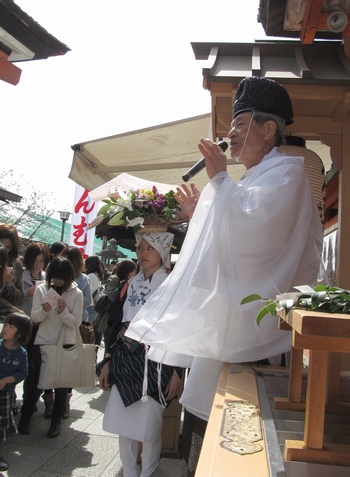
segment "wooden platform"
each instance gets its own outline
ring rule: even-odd
[[[350,475],[350,467],[339,465],[317,464],[285,460],[285,444],[287,440],[302,441],[304,436],[305,411],[279,410],[275,409],[275,397],[288,396],[289,372],[281,372],[275,373],[270,371],[266,368],[262,368],[260,373],[256,367],[259,386],[260,401],[264,401],[264,392],[266,398],[267,406],[261,405],[263,423],[270,414],[273,419],[275,434],[275,440],[267,438],[267,454],[274,455],[276,451],[276,441],[279,448],[279,470],[270,472],[270,477],[344,477]],[[325,417],[325,429],[324,436],[325,444],[330,443],[341,446],[350,444],[350,416],[327,413]],[[348,376],[341,379],[341,401],[350,403],[350,380]],[[306,399],[307,375],[305,372],[302,381],[302,399]]]
[[[252,366],[242,368],[240,365],[230,365],[225,362],[221,375],[214,401],[203,444],[199,461],[196,472],[196,477],[222,477],[235,475],[241,477],[268,477],[269,475],[264,439],[258,441],[262,449],[256,452],[248,454],[242,454],[230,451],[222,447],[223,441],[230,441],[223,436],[223,419],[228,406],[232,402],[239,402],[243,401],[259,407],[259,400],[256,382],[255,374]]]
[[[285,460],[285,440],[302,441],[304,436],[305,411],[301,410],[281,410],[275,409],[275,397],[288,397],[289,373],[288,368],[264,367],[254,367],[254,374],[246,371],[237,374],[237,369],[233,371],[232,365],[226,365],[222,374],[209,422],[199,463],[197,468],[196,477],[230,477],[237,475],[244,477],[349,477],[350,473],[350,466],[307,463],[295,460],[291,461]],[[224,408],[226,403],[232,399],[237,400],[241,399],[258,404],[260,409],[263,432],[263,451],[249,455],[240,455],[228,451],[220,446]],[[341,446],[350,444],[350,416],[327,413],[325,417],[325,429],[324,436],[325,444],[330,443]],[[341,380],[340,393],[341,401],[350,403],[350,383],[349,372]],[[301,389],[302,400],[306,399],[307,370],[303,370]]]

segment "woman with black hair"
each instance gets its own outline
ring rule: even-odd
[[[54,242],[50,247],[49,251],[50,253],[50,261],[62,252],[62,250],[68,245],[62,242]]]
[[[134,276],[136,271],[136,264],[132,260],[126,259],[116,264],[113,272],[108,279],[105,286],[109,301],[112,302],[119,287]],[[95,340],[95,344],[100,345],[103,335],[105,347],[106,350],[111,330],[108,326],[108,319],[109,315],[108,306],[102,314],[97,314],[95,324],[94,322]],[[98,363],[96,367],[96,374],[99,375],[101,367],[101,363]]]
[[[74,271],[74,279],[78,287],[82,291],[83,297],[83,306],[81,319],[80,323],[88,321],[88,309],[92,301],[91,281],[85,272],[85,265],[84,261],[83,254],[80,248],[76,246],[66,246],[59,255],[68,259],[72,263]],[[72,389],[69,389],[67,396],[66,404],[66,408],[62,419],[67,419],[70,415],[70,401],[72,397]]]
[[[4,247],[0,241],[0,293],[3,288],[8,274],[7,266],[8,260],[8,252],[5,246]]]
[[[24,298],[23,302],[18,307],[25,312],[30,318],[32,307],[33,297],[36,287],[45,280],[45,270],[49,262],[50,256],[49,249],[45,244],[37,243],[32,243],[27,248],[24,254],[23,288]],[[28,355],[28,374],[23,384],[23,397],[24,397],[33,378],[34,368],[34,342],[38,326],[36,323],[32,330],[31,336],[26,347]],[[46,394],[43,395],[46,410],[50,408],[49,412],[51,418],[51,413],[53,404],[53,394],[52,394],[46,398]],[[18,408],[16,407],[14,412],[18,414]]]
[[[19,250],[20,242],[18,232],[16,227],[10,224],[0,224],[0,243],[7,249],[8,255],[8,273],[6,277],[0,293],[0,307],[2,315],[5,316],[10,313],[19,311],[18,306],[23,300],[23,281],[22,277],[23,271],[23,266],[21,261],[19,258]]]
[[[32,243],[27,248],[24,254],[23,261],[24,259],[23,284],[24,301],[18,307],[25,312],[30,317],[31,312],[33,296],[37,285],[45,280],[45,270],[49,262],[50,255],[47,247],[45,244],[37,243]]]
[[[78,287],[83,293],[83,300],[82,321],[88,321],[88,315],[87,308],[90,306],[92,298],[91,286],[91,282],[86,273],[85,272],[85,265],[83,255],[79,247],[75,246],[67,246],[60,252],[59,256],[65,257],[72,263],[74,271],[74,279]]]
[[[64,346],[72,346],[76,344],[82,314],[83,304],[82,294],[74,280],[75,276],[72,264],[68,259],[58,256],[49,263],[46,273],[45,283],[38,286],[35,291],[33,299],[31,318],[34,323],[39,323],[38,329],[34,343],[34,373],[33,380],[24,398],[21,410],[21,416],[18,426],[19,433],[30,434],[30,419],[36,408],[36,404],[42,391],[37,387],[40,375],[41,361],[40,345],[56,345],[63,326],[66,325]],[[61,429],[61,422],[66,406],[68,388],[56,388],[51,423],[47,437],[52,438],[59,436]],[[56,307],[50,305],[47,294],[51,288],[56,291],[58,295]]]

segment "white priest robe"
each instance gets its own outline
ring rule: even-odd
[[[179,258],[173,271],[136,315],[127,332],[128,336],[157,348],[154,352],[164,363],[184,366],[183,362],[176,358],[182,355],[210,358],[226,362],[247,362],[275,356],[288,351],[291,345],[290,332],[278,330],[277,317],[266,316],[258,326],[255,321],[256,315],[263,305],[257,301],[246,305],[240,305],[242,298],[252,293],[257,293],[264,297],[274,298],[279,294],[293,290],[293,286],[308,284],[314,287],[319,274],[323,235],[319,213],[312,196],[310,184],[301,157],[289,157],[275,147],[259,164],[247,170],[240,183],[234,182],[226,172],[217,174],[207,185],[201,195],[187,233]],[[156,355],[151,358],[157,361]]]

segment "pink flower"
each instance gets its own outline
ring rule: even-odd
[[[108,196],[113,198],[118,199],[120,198],[120,194],[116,191],[116,192],[109,193],[109,194]]]

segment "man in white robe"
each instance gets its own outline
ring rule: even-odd
[[[233,107],[232,129],[229,134],[231,156],[241,161],[247,169],[239,184],[227,174],[225,153],[210,139],[201,139],[199,148],[203,155],[210,181],[200,196],[194,185],[178,189],[180,196],[179,203],[191,218],[189,229],[174,270],[137,315],[128,330],[128,336],[165,351],[163,362],[174,353],[195,356],[181,401],[187,410],[202,419],[208,419],[222,362],[248,362],[273,357],[289,351],[291,344],[291,333],[277,329],[277,317],[265,317],[258,326],[255,322],[255,317],[262,304],[257,302],[242,306],[240,301],[252,292],[271,298],[292,290],[295,285],[316,285],[320,267],[323,233],[319,212],[312,196],[309,180],[304,168],[302,157],[289,157],[279,150],[287,125],[293,122],[292,104],[286,90],[276,82],[265,78],[251,77],[243,80],[239,85]],[[179,360],[168,364],[182,364]]]

